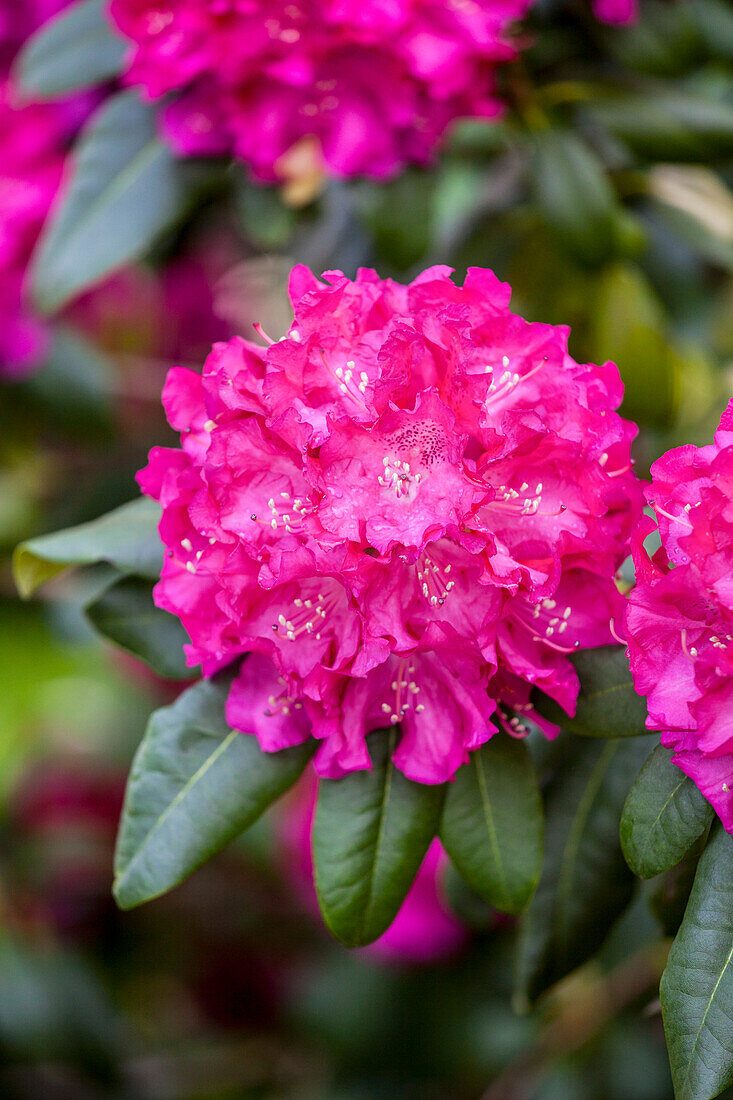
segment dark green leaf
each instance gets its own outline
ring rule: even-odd
[[[710,1100],[733,1082],[733,840],[718,823],[700,861],[684,919],[670,953],[661,984],[661,999],[676,1100]]]
[[[681,861],[650,885],[651,891],[648,898],[650,910],[659,922],[665,936],[675,937],[681,924],[692,888],[699,860],[708,838],[706,833],[694,843]]]
[[[122,648],[145,662],[160,676],[176,680],[191,678],[196,674],[186,663],[182,647],[190,640],[178,619],[153,604],[151,583],[137,577],[124,577],[109,587],[85,608],[86,614],[96,630]]]
[[[32,99],[54,98],[67,93],[91,87],[116,77],[121,71],[127,44],[113,32],[111,20],[105,10],[108,0],[83,0],[72,5],[42,26],[27,42],[17,62],[17,69],[21,90]]]
[[[14,577],[18,590],[23,597],[28,597],[40,586],[71,566],[108,562],[123,572],[153,579],[160,575],[163,559],[163,550],[157,530],[160,514],[159,504],[147,498],[140,498],[118,508],[96,520],[75,527],[30,539],[16,548],[13,560]]]
[[[667,870],[679,862],[712,820],[712,808],[689,777],[671,762],[671,751],[658,744],[647,760],[629,793],[623,811],[620,834],[624,855],[633,872],[643,878],[650,878]]]
[[[276,753],[263,753],[255,737],[229,730],[224,712],[229,680],[218,682],[204,681],[185,691],[173,705],[154,712],[131,769],[117,843],[114,892],[119,906],[127,910],[169,890],[248,827],[298,778],[312,752],[312,742]]]
[[[635,153],[649,162],[662,160],[696,162],[721,161],[733,155],[733,105],[719,100],[705,98],[695,93],[670,91],[661,93],[649,92],[594,106],[592,110],[593,121],[602,125],[615,137],[621,140]]]
[[[563,247],[585,262],[595,264],[608,256],[614,240],[615,195],[601,163],[589,147],[571,132],[545,129],[536,135],[533,177],[537,201],[549,226],[556,234]]]
[[[607,269],[599,281],[594,304],[591,351],[597,362],[610,359],[617,363],[625,386],[624,413],[631,418],[655,426],[668,424],[675,407],[676,393],[676,363],[669,341],[664,311],[646,277],[640,269],[629,263],[618,264]]]
[[[111,99],[92,119],[81,140],[75,164],[61,202],[43,234],[33,262],[33,283],[37,306],[44,312],[53,312],[68,302],[71,298],[123,264],[141,256],[162,232],[181,219],[189,199],[186,173],[167,146],[157,137],[155,109],[140,100],[135,92],[124,92]]]
[[[412,883],[430,843],[437,831],[443,799],[443,787],[415,783],[403,776],[395,767],[391,759],[396,743],[396,731],[392,728],[372,734],[369,740],[372,770],[353,772],[340,780],[321,780],[313,831],[313,850],[316,888],[323,917],[331,932],[348,947],[357,947],[374,941],[389,927]]]
[[[537,884],[542,860],[543,810],[535,768],[525,744],[500,732],[471,756],[470,762],[458,770],[454,782],[448,785],[440,829],[442,842],[460,874],[475,892],[503,912],[518,913],[527,906]]]
[[[552,782],[547,799],[544,864],[538,888],[522,920],[517,956],[517,989],[519,1001],[525,1004],[594,954],[631,898],[634,880],[622,856],[618,834],[621,811],[630,784],[649,749],[650,737],[602,742],[573,739],[568,745],[566,764]]]
[[[646,703],[634,690],[628,662],[623,649],[616,647],[601,647],[596,649],[581,651],[572,658],[580,679],[581,687],[575,716],[571,719],[560,706],[549,698],[538,693],[535,702],[541,714],[569,731],[583,736],[608,738],[635,737],[645,733]]]

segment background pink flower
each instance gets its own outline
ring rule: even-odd
[[[426,163],[452,120],[463,116],[492,117],[502,109],[495,88],[495,67],[516,54],[510,40],[510,24],[524,15],[531,0],[472,0],[471,4],[418,0],[309,0],[220,4],[217,0],[174,0],[163,7],[151,0],[111,0],[110,13],[117,27],[132,43],[128,66],[128,81],[141,85],[152,99],[178,92],[164,113],[166,131],[174,146],[188,156],[231,153],[248,164],[256,177],[268,181],[284,177],[288,154],[315,138],[317,153],[329,175],[387,177],[409,162]]]

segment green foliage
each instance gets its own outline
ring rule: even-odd
[[[522,919],[517,952],[517,995],[520,1004],[526,1004],[594,954],[631,898],[634,882],[621,853],[618,831],[622,808],[630,782],[649,748],[649,737],[601,742],[574,740],[567,748],[566,766],[557,773],[547,792],[544,866],[536,893]]]
[[[17,62],[17,72],[21,89],[30,99],[49,99],[91,87],[114,78],[120,73],[126,49],[125,41],[113,33],[111,23],[106,13],[107,0],[80,0],[43,25],[27,42]]]
[[[65,530],[29,539],[16,549],[13,560],[15,582],[21,595],[27,598],[39,587],[71,566],[107,562],[122,572],[157,580],[162,567],[163,551],[156,529],[161,512],[158,504],[147,498],[140,498],[122,506],[96,520]]]
[[[186,662],[182,647],[189,639],[179,620],[153,604],[150,582],[138,577],[123,577],[110,585],[85,608],[87,617],[98,632],[126,651],[146,662],[157,675],[175,680],[191,679],[196,672]]]
[[[145,253],[161,234],[179,221],[192,198],[187,172],[157,135],[155,109],[141,101],[136,92],[122,92],[111,99],[93,117],[80,142],[73,171],[61,203],[45,229],[33,263],[33,286],[36,303],[42,312],[52,313],[101,278]]]
[[[532,175],[537,201],[548,225],[562,242],[563,246],[571,255],[588,264],[596,264],[606,259],[612,248],[616,210],[615,194],[602,164],[590,148],[572,132],[559,129],[545,129],[535,135],[535,154]]]
[[[440,837],[453,863],[466,883],[479,895],[502,912],[517,913],[526,907],[538,882],[542,859],[543,827],[543,810],[537,778],[532,760],[525,744],[500,732],[471,756],[470,762],[459,769],[453,782],[448,785],[440,828]]]
[[[650,878],[667,870],[679,862],[710,824],[713,814],[712,808],[690,778],[671,762],[671,751],[658,744],[645,763],[627,797],[622,816],[620,836],[624,855],[633,872],[643,878]]]
[[[362,946],[376,940],[389,926],[396,915],[412,883],[430,843],[438,829],[444,794],[443,788],[411,782],[396,769],[391,757],[396,744],[396,731],[392,728],[371,734],[368,742],[372,761],[372,770],[354,772],[339,780],[321,780],[312,837],[316,889],[323,918],[334,935],[348,947]]]
[[[710,1100],[733,1082],[733,913],[733,840],[718,823],[700,861],[684,919],[671,951],[660,985],[665,1028],[675,1090],[676,1100]]]
[[[628,662],[622,649],[617,647],[601,647],[591,650],[581,651],[572,658],[580,679],[581,686],[575,716],[571,718],[551,699],[537,692],[536,706],[542,715],[573,733],[588,737],[612,738],[635,737],[644,734],[647,711],[645,702],[634,690]]]
[[[130,773],[116,851],[114,895],[121,908],[131,908],[165,893],[252,824],[274,800],[295,782],[313,750],[309,744],[271,754],[262,752],[255,737],[229,730],[224,713],[229,682],[203,682],[185,691],[172,706],[158,710],[152,717]]]

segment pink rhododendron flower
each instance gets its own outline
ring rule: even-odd
[[[408,162],[426,163],[452,120],[463,116],[494,117],[500,110],[494,79],[495,67],[516,55],[509,34],[510,24],[524,15],[532,0],[359,0],[229,0],[166,0],[110,0],[109,11],[120,32],[132,41],[127,80],[142,86],[151,98],[178,93],[164,113],[165,130],[175,147],[186,155],[233,154],[248,164],[256,178],[272,180],[288,177],[292,151],[315,146],[329,175],[386,177]]]
[[[728,832],[733,832],[733,401],[723,417],[713,444],[699,449],[689,444],[666,453],[652,467],[653,482],[646,495],[656,512],[657,522],[644,517],[632,542],[638,582],[630,597],[626,617],[631,667],[637,692],[648,697],[648,728],[661,731],[661,744],[674,749],[673,761],[690,776],[716,810]],[[663,545],[650,561],[642,543],[645,537],[658,526]]]
[[[25,292],[26,269],[37,240],[60,183],[67,132],[66,121],[56,105],[32,105],[18,107],[14,100],[14,91],[8,83],[0,84],[0,145],[3,153],[0,165],[0,337],[0,377],[11,378],[24,374],[41,360],[46,350],[46,327],[28,304]]]
[[[386,932],[366,948],[364,952],[390,962],[406,964],[423,964],[436,962],[454,954],[466,941],[467,929],[449,908],[443,894],[442,879],[449,860],[437,838],[430,845],[415,879],[396,917]],[[278,804],[278,835],[285,858],[285,872],[310,912],[317,915],[318,905],[314,884],[311,845],[311,829],[316,806],[317,786],[314,774],[309,770],[285,800]]]
[[[39,364],[47,350],[47,329],[28,302],[25,284],[27,266],[39,235],[60,183],[64,154],[70,137],[88,112],[92,102],[88,96],[78,96],[58,104],[28,104],[23,102],[8,73],[18,51],[30,35],[46,21],[69,4],[69,0],[0,0],[0,146],[3,152],[0,167],[0,378],[10,379],[20,377]]]
[[[155,448],[139,478],[142,490],[162,503],[161,535],[168,551],[155,602],[181,619],[191,639],[187,658],[208,676],[250,651],[231,687],[227,716],[233,727],[256,734],[267,752],[317,737],[316,770],[329,778],[371,766],[365,734],[389,723],[402,726],[394,763],[411,779],[433,784],[446,780],[500,726],[521,736],[524,715],[557,732],[534,713],[529,693],[535,684],[572,714],[580,685],[569,656],[576,648],[612,644],[609,622],[623,607],[614,579],[642,505],[628,454],[636,428],[616,414],[623,390],[615,365],[579,365],[567,352],[568,329],[527,322],[509,311],[510,289],[486,269],[470,269],[462,288],[450,281],[450,268],[431,268],[406,287],[362,269],[354,282],[333,271],[318,280],[305,267],[294,268],[290,288],[296,319],[286,337],[266,348],[239,338],[215,346],[201,376],[182,367],[170,370],[163,395],[169,422],[182,436],[182,449]]]
[[[594,0],[593,7],[594,13],[599,20],[612,24],[624,24],[635,22],[638,18],[638,0]]]

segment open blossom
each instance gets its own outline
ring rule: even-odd
[[[304,150],[331,175],[385,177],[407,162],[427,162],[451,122],[460,116],[493,117],[501,110],[495,89],[495,67],[516,55],[508,34],[512,22],[524,16],[531,0],[296,0],[143,0],[110,0],[110,13],[120,32],[132,42],[127,79],[142,86],[151,98],[178,93],[164,113],[165,129],[175,148],[187,155],[234,153],[263,181],[287,178],[291,158]]]
[[[154,448],[138,482],[164,506],[160,531],[168,551],[155,602],[181,619],[191,639],[187,657],[208,676],[250,651],[229,692],[228,719],[232,727],[255,734],[268,752],[314,737],[321,742],[315,761],[320,775],[333,777],[371,766],[366,733],[381,726],[401,724],[395,763],[410,779],[442,783],[500,726],[521,736],[524,715],[557,732],[533,711],[529,693],[535,684],[572,714],[580,684],[568,655],[576,649],[613,643],[608,621],[619,615],[620,599],[614,580],[642,502],[628,454],[636,428],[615,413],[623,392],[616,366],[578,365],[567,351],[567,328],[527,322],[509,311],[510,288],[485,269],[470,269],[462,288],[450,281],[450,268],[430,268],[406,287],[362,269],[354,282],[335,271],[317,280],[306,268],[295,267],[289,284],[296,318],[287,336],[266,348],[239,338],[214,347],[201,376],[182,367],[170,370],[163,397],[170,424],[181,433],[182,449]]]
[[[658,521],[644,517],[632,542],[638,582],[630,597],[626,617],[631,667],[637,692],[648,697],[648,728],[661,731],[661,744],[674,749],[673,761],[691,778],[717,811],[727,831],[733,832],[733,401],[723,417],[713,444],[702,448],[687,445],[668,452],[652,466],[653,483],[647,494]],[[658,525],[662,546],[650,561],[642,542]]]

